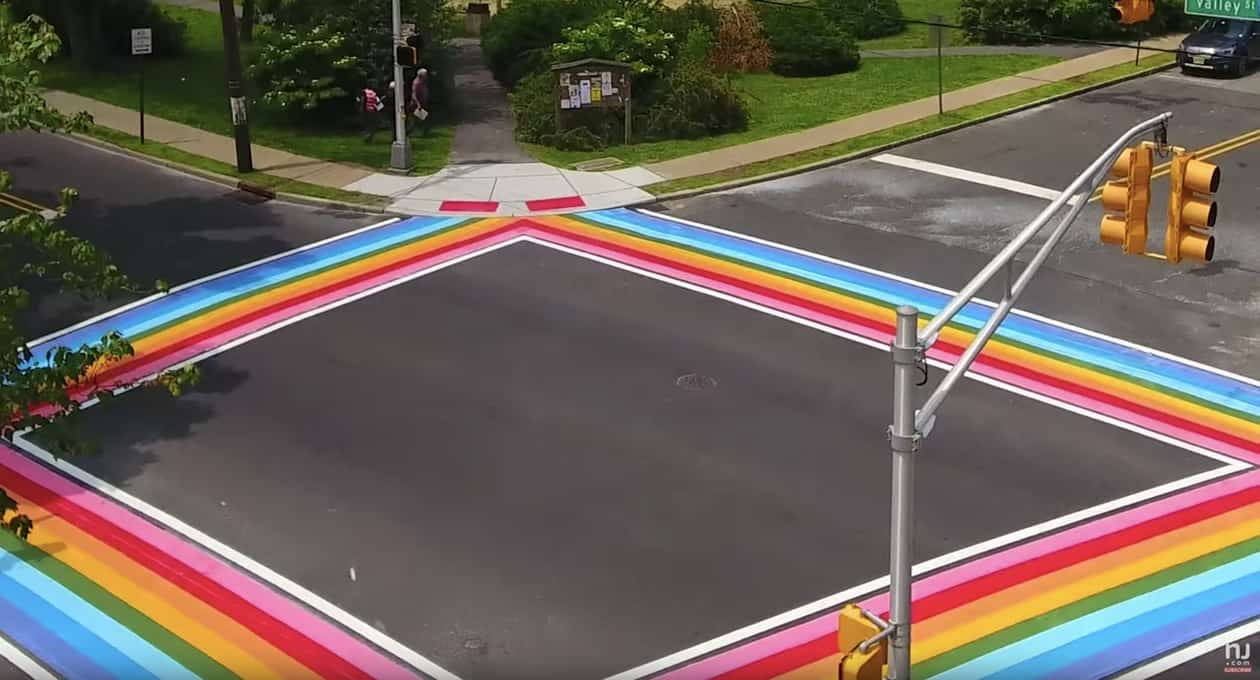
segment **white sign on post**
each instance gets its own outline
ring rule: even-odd
[[[416,31],[416,27],[414,23],[403,23],[401,26],[401,36],[404,40],[414,35]]]
[[[131,55],[145,55],[152,54],[152,32],[151,28],[131,29]]]

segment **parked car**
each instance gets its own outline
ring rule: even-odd
[[[1226,73],[1239,77],[1246,74],[1250,64],[1260,59],[1260,22],[1232,19],[1213,18],[1206,21],[1194,32],[1189,35],[1182,41],[1177,61],[1183,72]]]

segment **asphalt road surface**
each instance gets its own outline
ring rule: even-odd
[[[670,214],[757,235],[956,290],[1049,203],[1047,199],[872,159],[867,159],[748,187],[671,202],[657,208]],[[1260,331],[1260,295],[1255,284],[1260,267],[1260,200],[1254,168],[1260,167],[1260,145],[1248,144],[1213,159],[1223,171],[1215,262],[1171,264],[1147,258],[1122,256],[1118,247],[1099,242],[1100,204],[1090,203],[1020,301],[1019,307],[1252,376],[1260,367],[1255,350]],[[1174,113],[1169,140],[1174,144],[1196,149],[1260,128],[1258,73],[1240,81],[1211,80],[1166,73],[1121,84],[890,151],[891,155],[1060,190],[1130,126],[1166,110]],[[1155,180],[1148,247],[1162,251],[1168,179]]]
[[[533,245],[520,244],[340,308],[225,353],[205,364],[206,382],[193,394],[176,402],[153,393],[132,393],[107,409],[85,412],[87,432],[103,441],[101,459],[81,461],[85,467],[285,574],[466,678],[602,678],[878,576],[887,569],[887,443],[882,436],[891,391],[886,353],[715,299]],[[955,392],[919,474],[917,559],[924,559],[1216,466],[1217,462],[969,380]],[[676,380],[693,373],[714,379],[710,389],[684,391]]]
[[[87,237],[112,256],[121,269],[139,284],[148,285],[161,278],[175,285],[378,221],[382,218],[301,206],[276,200],[259,204],[258,197],[67,138],[50,134],[18,133],[6,134],[0,148],[0,167],[13,174],[14,185],[8,192],[45,206],[54,207],[62,187],[75,187],[81,195],[64,222],[68,229]],[[66,296],[45,296],[25,321],[33,336],[55,330],[96,312],[119,306],[126,298],[92,306]]]

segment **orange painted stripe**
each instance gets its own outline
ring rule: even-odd
[[[29,499],[8,489],[7,492],[36,523],[37,529],[30,536],[31,543],[165,628],[242,678],[318,678],[312,671],[238,623],[157,574],[135,563],[125,555],[91,536]]]

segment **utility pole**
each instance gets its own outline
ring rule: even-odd
[[[395,94],[394,99],[395,113],[395,135],[391,150],[391,169],[403,172],[409,171],[412,166],[411,148],[406,133],[406,86],[403,67],[395,57],[394,62],[394,72]],[[401,0],[392,0],[392,24],[394,44],[395,49],[390,51],[395,53],[398,46],[405,44],[402,33]],[[221,0],[221,2],[230,2],[230,0]]]
[[[227,84],[227,90],[233,126],[238,172],[253,172],[252,156],[247,116],[246,98],[244,88],[237,20],[233,0],[220,0],[219,4],[224,42]]]

